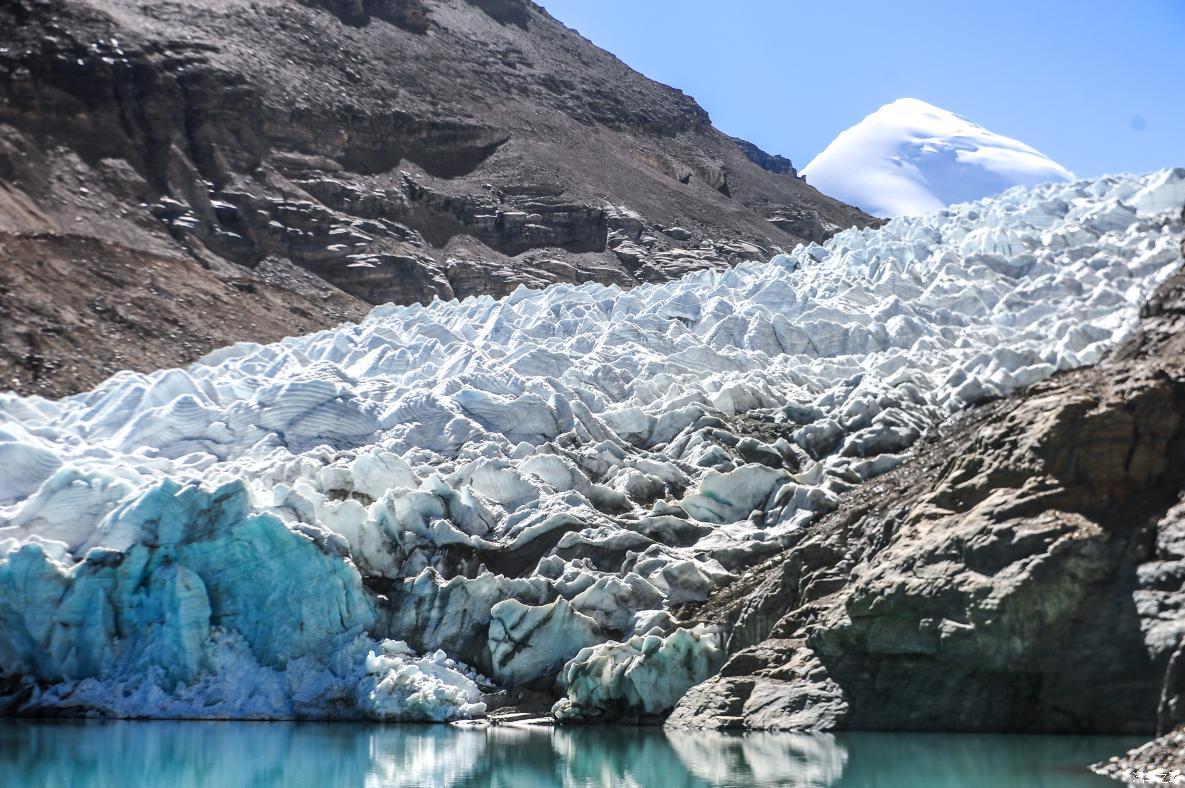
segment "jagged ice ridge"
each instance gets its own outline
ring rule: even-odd
[[[481,715],[484,692],[557,676],[562,719],[661,712],[718,667],[722,652],[717,632],[681,625],[671,608],[703,598],[744,568],[779,550],[783,538],[833,508],[844,491],[894,466],[928,427],[961,408],[1097,359],[1129,329],[1143,298],[1178,266],[1185,169],[1023,189],[870,230],[852,230],[773,259],[628,290],[589,284],[407,307],[379,306],[363,322],[269,345],[243,344],[217,351],[184,370],[118,374],[91,392],[57,401],[0,395],[0,689],[20,710],[190,717],[453,719]]]

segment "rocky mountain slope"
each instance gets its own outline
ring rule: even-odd
[[[1129,733],[1171,729],[1185,721],[1185,516],[1185,270],[1165,282],[1146,303],[1137,332],[1098,365],[1061,374],[1016,396],[990,402],[942,426],[902,465],[848,496],[836,511],[800,534],[787,549],[709,600],[698,616],[727,628],[729,658],[717,676],[689,691],[667,723],[674,726]]]
[[[13,0],[0,7],[0,378],[6,388],[55,395],[86,388],[121,367],[143,370],[179,364],[234,340],[268,341],[360,316],[368,305],[507,294],[520,285],[593,281],[627,286],[768,256],[803,241],[818,241],[871,217],[822,195],[797,177],[791,162],[719,133],[692,98],[641,76],[525,0],[181,0],[149,4],[120,0]]]

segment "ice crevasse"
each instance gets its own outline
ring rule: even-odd
[[[850,230],[779,257],[629,290],[590,284],[406,307],[378,306],[364,321],[269,345],[241,344],[216,351],[186,369],[115,376],[89,392],[57,401],[0,394],[0,704],[13,710],[191,717],[453,719],[481,715],[489,692],[517,685],[556,687],[560,719],[662,712],[720,665],[720,633],[676,618],[679,604],[699,601],[834,506],[848,489],[895,466],[928,427],[959,409],[1097,359],[1131,328],[1141,302],[1166,275],[1178,268],[1185,169],[1023,189],[870,230]]]

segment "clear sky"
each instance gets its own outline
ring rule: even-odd
[[[538,0],[552,15],[651,78],[684,90],[709,112],[717,128],[789,157],[801,169],[837,134],[883,104],[901,97],[916,97],[963,115],[991,130],[1026,142],[1084,178],[1110,172],[1138,172],[1185,164],[1185,0],[992,0],[988,2],[889,0]]]

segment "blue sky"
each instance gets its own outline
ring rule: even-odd
[[[904,96],[920,98],[960,114],[992,130],[1025,141],[1083,177],[1185,165],[1185,0],[1127,0],[944,2],[913,0],[838,0],[811,2],[792,0],[539,0],[554,16],[649,77],[685,90],[709,111],[716,126],[805,166],[835,135],[885,103]]]

